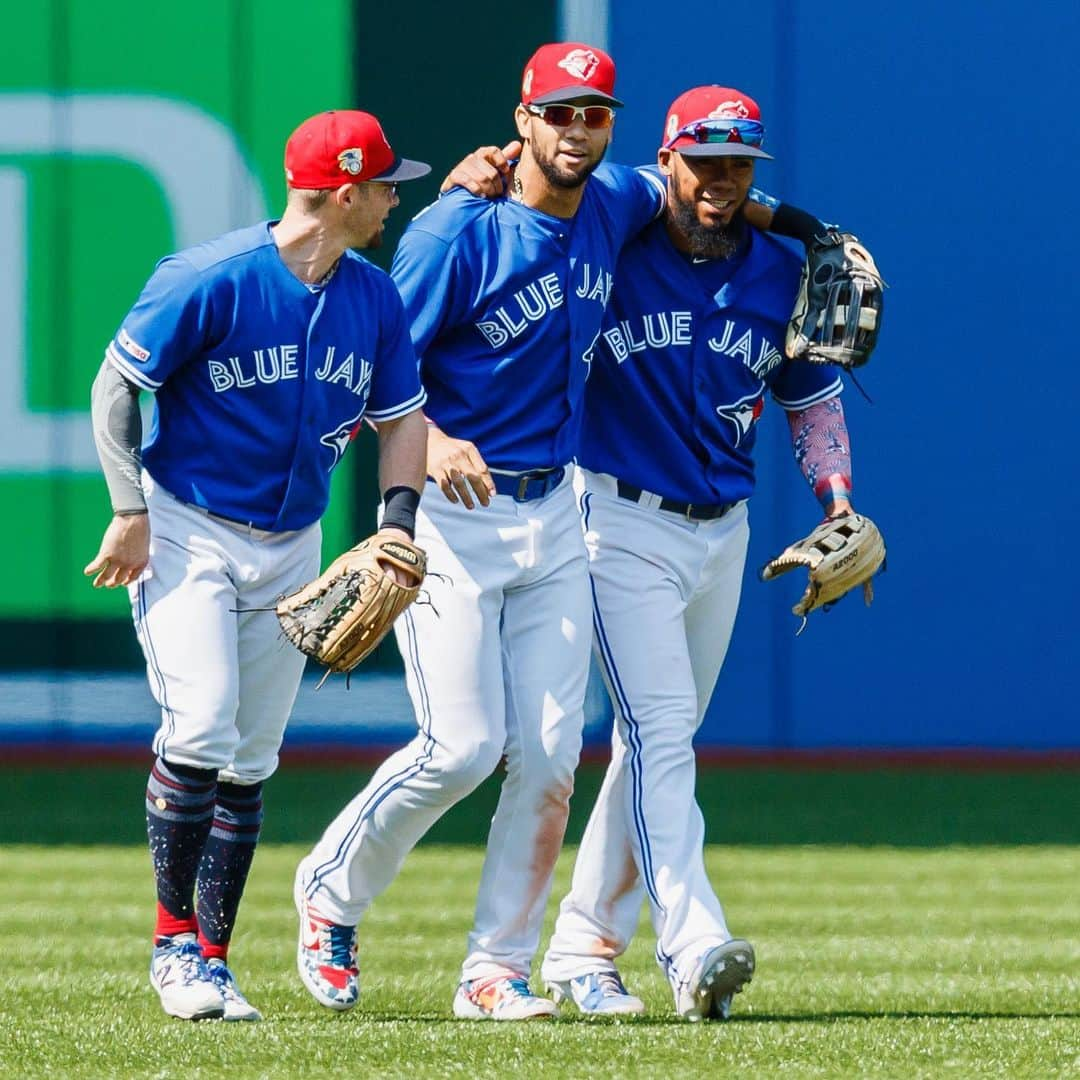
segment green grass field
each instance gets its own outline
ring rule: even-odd
[[[361,926],[362,1004],[348,1015],[324,1011],[302,989],[294,969],[296,921],[290,898],[292,870],[306,846],[280,837],[309,825],[356,782],[352,775],[283,772],[275,782],[265,843],[257,856],[232,953],[240,983],[268,1018],[261,1025],[190,1024],[165,1018],[145,979],[153,899],[147,855],[138,839],[139,770],[52,775],[36,770],[0,775],[0,877],[5,889],[0,915],[0,1077],[443,1077],[503,1072],[532,1077],[706,1076],[1070,1076],[1080,1074],[1080,851],[1057,831],[1054,844],[1032,844],[1030,834],[1075,808],[1076,774],[941,777],[940,804],[930,813],[921,799],[940,782],[931,774],[819,774],[754,772],[705,774],[701,788],[713,835],[724,832],[720,815],[731,799],[745,808],[728,816],[731,843],[709,847],[708,863],[734,929],[758,948],[759,970],[728,1023],[692,1026],[674,1018],[670,993],[652,958],[653,939],[646,921],[621,969],[648,1004],[649,1016],[614,1024],[567,1015],[552,1023],[498,1025],[455,1021],[449,1008],[470,920],[482,853],[472,841],[490,808],[493,786],[444,822],[439,844],[422,845]],[[1012,826],[1028,842],[954,843],[949,836],[1003,829],[1002,799],[1012,806]],[[829,842],[776,844],[786,822],[795,839],[808,840],[799,807]],[[43,844],[66,820],[69,845]],[[566,885],[573,852],[565,851],[556,891]],[[763,809],[757,816],[744,803],[756,787]],[[579,834],[584,800],[578,800],[571,834]],[[102,797],[90,806],[82,798],[100,782]],[[591,791],[597,777],[587,770],[579,787]],[[908,825],[898,826],[907,791]]]

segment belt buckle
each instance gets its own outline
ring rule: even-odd
[[[529,474],[523,474],[519,480],[517,491],[515,495],[515,501],[521,502],[526,501],[527,490],[529,483],[532,478]]]
[[[695,505],[691,503],[686,506],[684,513],[685,517],[688,522],[692,522],[695,520],[692,514]]]

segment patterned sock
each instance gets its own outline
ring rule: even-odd
[[[226,960],[239,905],[260,833],[263,817],[262,784],[243,785],[221,781],[218,785],[216,806],[212,826],[199,865],[197,912],[200,944],[207,959],[218,958]]]
[[[146,793],[147,830],[158,896],[155,945],[177,934],[196,932],[197,926],[194,911],[194,891],[199,862],[212,822],[217,771],[172,764],[159,757],[151,770]]]

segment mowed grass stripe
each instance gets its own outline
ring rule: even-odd
[[[323,1011],[302,989],[294,972],[295,923],[290,880],[302,847],[264,844],[257,857],[233,950],[234,967],[250,996],[268,1018],[262,1025],[187,1024],[165,1018],[145,981],[153,897],[147,853],[140,847],[9,847],[0,849],[5,901],[0,909],[0,1076],[94,1077],[474,1076],[499,1069],[533,1077],[705,1076],[743,1071],[752,1076],[1068,1076],[1080,1071],[1080,916],[1074,899],[1080,856],[1072,847],[909,849],[832,847],[708,848],[709,872],[719,888],[733,929],[758,947],[759,971],[728,1024],[691,1026],[674,1018],[670,993],[652,957],[653,938],[646,920],[621,966],[627,980],[648,1004],[649,1016],[617,1024],[567,1017],[551,1024],[497,1025],[453,1021],[449,1007],[471,919],[482,855],[477,847],[422,847],[411,855],[399,879],[375,904],[361,927],[362,1004],[353,1014]],[[571,868],[572,850],[563,855],[544,939]]]

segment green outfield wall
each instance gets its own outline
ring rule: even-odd
[[[277,212],[283,199],[282,146],[292,127],[318,109],[352,104],[353,13],[348,0],[324,0],[303,10],[305,23],[318,26],[318,33],[297,33],[297,6],[280,0],[193,0],[183,5],[148,5],[130,0],[58,0],[52,3],[16,6],[6,13],[0,68],[0,246],[0,499],[7,521],[2,547],[7,582],[0,592],[0,623],[9,642],[7,663],[65,666],[99,662],[119,647],[125,659],[133,655],[126,594],[93,590],[80,575],[110,517],[107,495],[98,471],[89,425],[88,391],[105,346],[159,258],[170,251]],[[348,469],[342,469],[327,526],[327,545],[339,546],[352,531]]]
[[[9,11],[0,52],[0,358],[0,504],[8,518],[0,548],[9,575],[0,596],[1,667],[118,668],[140,663],[123,591],[94,591],[82,576],[110,516],[93,446],[88,411],[89,387],[111,336],[160,256],[281,210],[283,141],[302,118],[327,107],[361,107],[380,115],[398,152],[432,162],[433,178],[406,186],[376,262],[388,268],[393,246],[410,217],[435,195],[438,179],[473,146],[513,136],[511,115],[523,61],[536,43],[555,35],[556,4],[529,5],[508,28],[495,2],[480,0],[463,20],[424,17],[425,3],[407,9],[342,0],[324,0],[302,7],[279,0],[194,0],[186,5],[153,7],[130,0],[56,0]],[[335,550],[372,527],[377,496],[374,437],[364,434],[335,478],[333,503],[325,524],[325,551]],[[476,25],[494,28],[477,51]],[[377,662],[393,664],[394,649],[381,649]]]

